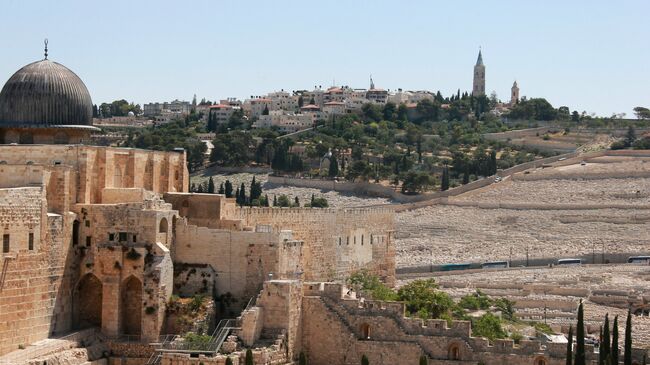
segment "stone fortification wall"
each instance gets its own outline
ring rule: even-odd
[[[0,189],[0,229],[4,238],[5,234],[9,235],[9,253],[0,253],[0,355],[17,350],[19,345],[25,345],[46,338],[50,335],[65,332],[70,329],[71,308],[69,295],[72,281],[71,262],[69,262],[71,217],[48,213],[45,201],[46,191],[41,187],[34,188]],[[30,232],[33,238],[33,250],[29,248]]]
[[[72,180],[79,182],[78,187],[75,183],[71,203],[103,203],[103,188],[140,188],[159,193],[171,191],[183,192],[188,190],[189,178],[184,152],[166,152],[121,148],[75,145],[0,145],[0,160],[7,165],[21,165],[32,166],[32,171],[38,166],[44,169],[50,169],[57,166],[67,166],[73,169],[77,178]],[[4,177],[0,180],[8,181],[11,179]],[[32,182],[30,178],[24,182]]]
[[[270,273],[277,277],[295,277],[296,273],[302,272],[303,242],[291,239],[291,233],[243,231],[235,231],[200,227],[180,222],[176,228],[176,243],[174,260],[178,265],[187,264],[207,264],[215,271],[214,284],[217,295],[229,293],[237,298],[239,307],[245,305],[249,298],[258,294],[264,281],[268,279]]]
[[[303,317],[302,325],[303,337],[303,351],[307,353],[311,364],[358,364],[362,355],[368,356],[371,362],[380,363],[387,360],[392,363],[416,363],[422,354],[435,363],[456,363],[461,362],[491,364],[529,364],[538,359],[544,359],[547,364],[564,364],[565,344],[542,344],[535,341],[522,341],[516,346],[512,340],[499,340],[489,343],[486,339],[472,337],[469,322],[457,321],[448,326],[446,321],[440,320],[423,321],[419,319],[404,318],[403,305],[399,303],[337,299],[332,298],[340,288],[319,286],[311,284],[306,284],[303,301],[303,312],[311,314]],[[587,346],[588,359],[595,359],[592,346]]]
[[[394,221],[394,212],[387,208],[331,209],[301,208],[241,208],[240,213],[245,226],[269,225],[276,232],[287,229],[292,231],[294,238],[304,242],[304,280],[330,280],[343,278],[360,269],[367,269],[381,277],[390,284],[394,283],[395,263],[395,251],[393,239]]]
[[[237,213],[236,206],[234,198],[227,198],[223,195],[215,194],[185,193],[166,193],[163,198],[172,205],[173,209],[177,210],[181,216],[186,218],[189,224],[201,227],[224,229],[241,230],[241,223]]]

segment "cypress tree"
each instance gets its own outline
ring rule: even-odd
[[[246,195],[246,191],[244,183],[241,183],[241,185],[239,189],[240,199],[240,205],[242,206],[246,204],[247,199]]]
[[[300,352],[299,357],[299,365],[307,365],[307,360],[305,354],[302,352]]]
[[[239,204],[241,204],[240,198],[240,194],[239,189],[238,187],[235,194],[236,203]]]
[[[362,356],[361,361],[361,365],[369,365],[369,361],[367,356],[365,354],[363,355]]]
[[[296,207],[300,207],[300,204],[298,196],[296,196],[294,200],[294,204]]]
[[[426,356],[422,355],[419,360],[419,365],[428,365],[428,361]]]
[[[576,335],[576,346],[575,361],[575,365],[586,365],[585,354],[585,343],[584,322],[584,318],[583,305],[582,300],[578,308],[578,313]]]
[[[615,365],[619,365],[618,359],[619,361],[619,348],[618,343],[619,345],[618,322],[618,316],[615,316],[613,324],[612,333],[611,353],[611,364]]]
[[[601,325],[600,329],[599,338],[599,348],[598,365],[604,365],[604,360],[605,362],[603,351],[603,328]]]
[[[218,194],[224,195],[225,193],[225,189],[223,181],[220,185],[218,192]]]
[[[611,339],[610,334],[610,329],[608,313],[607,313],[605,317],[605,321],[603,331],[603,336],[602,349],[601,349],[603,361],[608,365],[607,360],[610,353],[610,343]]]
[[[232,183],[228,180],[226,180],[225,185],[225,194],[227,198],[232,198],[233,196],[233,188]]]
[[[251,349],[249,349],[246,351],[245,358],[245,364],[248,365],[254,365],[253,354]]]
[[[227,357],[225,364],[226,365],[233,365],[232,359],[229,357]]]
[[[627,318],[626,323],[624,349],[624,365],[632,365],[632,334],[631,312],[628,310]]]
[[[462,184],[463,182],[463,186],[464,185],[469,183],[469,168],[467,165],[464,170]]]
[[[602,347],[603,357],[603,361],[607,361],[607,357],[610,353],[610,344],[611,338],[609,334],[609,313],[605,313],[605,326],[603,329],[603,340]]]
[[[278,196],[274,195],[273,204],[274,207],[277,206],[277,197]]]
[[[267,194],[265,194],[264,205],[265,207],[269,207],[269,199]]]
[[[207,190],[208,193],[213,194],[215,193],[215,187],[214,182],[212,177],[210,177],[208,181],[208,185]]]
[[[447,167],[446,166],[443,170],[441,185],[441,190],[444,191],[448,190],[449,188],[449,172]]]
[[[328,175],[330,177],[335,177],[339,175],[338,163],[336,158],[333,154],[331,158],[330,157],[330,162],[329,166]]]
[[[496,174],[497,170],[497,166],[496,151],[494,150],[492,150],[490,156],[490,175],[492,175]]]
[[[572,326],[570,326],[568,334],[567,350],[566,361],[566,365],[572,365],[573,339],[573,330]]]

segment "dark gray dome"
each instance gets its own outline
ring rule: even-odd
[[[6,83],[0,93],[0,127],[69,127],[92,128],[92,103],[90,95],[82,80],[73,72],[61,64],[46,59],[25,66],[16,72]]]

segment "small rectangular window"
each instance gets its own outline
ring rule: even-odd
[[[136,243],[137,241],[137,235],[135,234],[133,234],[133,243]]]
[[[90,221],[89,220],[85,220],[85,225],[86,227],[90,227]]]
[[[114,241],[115,236],[114,233],[109,233],[109,241]]]
[[[119,240],[120,242],[124,242],[127,241],[127,233],[125,232],[119,232]]]
[[[30,251],[34,249],[34,233],[30,232],[28,238],[28,248]]]
[[[10,250],[10,235],[8,234],[4,234],[3,237],[3,253],[8,253]]]
[[[86,247],[90,247],[91,246],[92,236],[86,236]]]

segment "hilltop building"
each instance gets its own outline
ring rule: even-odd
[[[511,89],[511,94],[510,105],[513,106],[519,102],[519,88],[517,82],[518,81],[514,81],[513,85]]]

